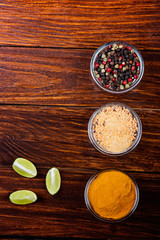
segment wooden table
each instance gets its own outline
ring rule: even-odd
[[[0,24],[1,28],[0,37],[0,134],[0,239],[7,238],[22,239],[34,237],[40,239],[46,237],[125,239],[155,239],[160,237],[159,228],[159,210],[160,196],[159,191],[160,169],[159,155],[160,81],[160,27],[160,4],[159,0],[127,1],[99,1],[83,0],[79,1],[55,0],[2,0],[0,4]],[[137,209],[131,217],[121,223],[108,224],[95,219],[86,208],[83,196],[85,185],[90,176],[98,170],[106,168],[116,168],[127,171],[137,182],[140,190],[140,201]],[[134,151],[121,157],[114,157],[106,156],[95,150],[88,139],[87,128],[88,120],[95,109],[106,103],[116,101],[125,103],[134,109],[140,116],[143,126],[143,133],[141,141]],[[125,94],[116,95],[107,93],[98,87],[91,78],[89,67],[90,59],[94,51],[101,45],[111,40],[122,40],[134,45],[142,54],[145,64],[145,71],[142,81],[136,88]],[[12,170],[12,164],[16,157],[23,157],[32,161],[38,169],[38,176],[33,179],[25,179]],[[54,196],[48,194],[45,187],[45,178],[47,171],[52,167],[58,167],[61,173],[62,181],[62,186],[58,194]],[[34,191],[38,196],[38,201],[34,204],[23,206],[13,205],[8,198],[10,193],[21,189],[28,189]]]

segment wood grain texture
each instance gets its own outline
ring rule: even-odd
[[[0,239],[27,239],[51,237],[84,238],[132,240],[137,239],[160,239],[159,224],[159,207],[160,197],[159,193],[160,167],[159,157],[160,143],[160,127],[159,123],[160,115],[159,107],[160,99],[160,41],[160,2],[156,0],[107,1],[75,0],[52,1],[46,0],[2,0],[0,4],[0,22],[1,26],[0,41],[0,138]],[[107,224],[97,220],[90,214],[85,205],[84,198],[84,188],[89,177],[99,169],[115,168],[127,171],[137,181],[140,191],[140,201],[136,212],[124,222],[113,224]],[[98,152],[91,144],[88,137],[87,128],[89,119],[94,110],[106,103],[115,101],[122,102],[135,109],[141,119],[143,127],[142,139],[136,149],[126,155],[119,157],[109,157]],[[145,72],[141,83],[129,93],[118,95],[109,94],[100,89],[93,81],[90,74],[90,60],[93,53],[100,45],[112,40],[122,40],[132,44],[141,51],[145,64]],[[32,161],[38,169],[38,176],[33,179],[25,179],[12,170],[12,164],[16,157],[23,157]],[[34,191],[38,196],[38,202],[27,206],[17,206],[10,203],[8,198],[10,193],[22,189],[28,189]],[[62,186],[59,192],[54,196],[49,195],[45,187],[45,177],[48,169],[55,166],[59,168],[62,176]]]
[[[128,104],[132,107],[141,108],[146,108],[159,109],[159,105],[160,97],[159,93],[160,89],[160,56],[159,52],[142,51],[145,63],[145,72],[142,80],[136,88],[127,93],[121,94],[109,94],[96,85],[92,79],[90,72],[90,60],[94,50],[56,49],[22,48],[10,48],[0,47],[0,74],[1,78],[0,85],[0,90],[1,94],[0,103],[9,104],[29,104],[79,106],[93,106],[98,107],[104,104],[108,101],[122,101]]]
[[[95,109],[91,108],[62,108],[48,107],[0,106],[0,117],[1,121],[0,128],[0,165],[10,166],[16,157],[22,157],[26,158],[34,162],[36,166],[45,167],[50,167],[54,166],[63,167],[69,167],[87,169],[102,169],[110,167],[119,168],[125,170],[148,171],[160,171],[159,152],[159,146],[160,140],[159,135],[160,131],[159,124],[160,111],[142,110],[135,109],[142,121],[143,129],[142,138],[138,146],[129,154],[119,157],[112,157],[104,155],[96,150],[91,144],[88,137],[87,127],[89,119]]]
[[[75,1],[75,0],[70,1],[64,0],[65,1],[33,0],[13,0],[15,1],[5,0],[0,2],[0,23],[1,29],[0,40],[0,44],[37,46],[63,47],[86,48],[96,48],[106,42],[113,40],[124,40],[136,46],[141,49],[160,49],[160,43],[159,45],[160,35],[159,27],[160,19],[159,15],[160,11],[160,4],[158,0],[146,0],[140,1],[136,0],[112,1],[104,1],[98,0],[94,1],[88,0]]]
[[[10,168],[0,168],[0,189],[1,187],[0,196],[0,231],[1,235],[31,236],[52,237],[56,236],[63,237],[86,237],[112,239],[135,239],[150,238],[154,239],[159,236],[158,227],[159,208],[160,194],[158,196],[160,175],[158,174],[134,173],[129,173],[138,183],[140,191],[140,201],[137,209],[131,217],[121,223],[111,224],[104,223],[96,219],[90,214],[85,205],[84,198],[84,189],[87,181],[94,172],[92,171],[89,172],[70,169],[60,169],[62,180],[62,185],[60,191],[54,196],[49,195],[46,190],[44,180],[48,169],[44,169],[38,168],[38,176],[33,179],[27,179],[20,176]],[[17,206],[9,202],[9,194],[18,189],[28,189],[33,191],[38,195],[38,200],[36,203],[24,206]]]

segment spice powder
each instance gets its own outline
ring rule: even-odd
[[[138,130],[138,126],[137,121],[133,116],[131,112],[126,108],[116,105],[118,106],[107,106],[100,111],[96,116],[93,121],[93,134],[95,139],[99,145],[111,152],[115,152],[116,153],[121,152],[129,148],[137,137]]]
[[[131,178],[129,176],[122,172],[117,170],[111,170],[104,172],[100,173],[96,179],[92,181],[89,187],[88,191],[88,195],[89,201],[94,211],[100,216],[104,218],[116,220],[126,217],[131,211],[132,210],[135,203],[136,197],[136,190],[135,185]]]

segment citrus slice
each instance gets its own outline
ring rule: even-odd
[[[20,191],[16,191],[10,194],[9,198],[11,202],[15,204],[22,205],[29,204],[35,202],[37,200],[37,196],[34,192],[27,190],[18,190]]]
[[[48,172],[46,176],[46,187],[49,193],[52,195],[56,194],[59,190],[61,185],[61,177],[58,169],[56,168],[51,168]]]
[[[17,158],[13,163],[12,168],[13,166],[13,168],[16,172],[24,177],[31,178],[35,177],[37,175],[37,171],[36,168],[33,163],[26,159],[22,158]]]

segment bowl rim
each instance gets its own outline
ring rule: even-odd
[[[100,46],[93,54],[91,58],[90,65],[90,69],[91,75],[94,81],[99,87],[107,92],[118,94],[124,93],[127,92],[136,87],[141,80],[143,76],[144,72],[144,61],[142,56],[140,52],[132,45],[123,41],[110,41],[112,42],[108,42]],[[96,78],[94,74],[94,64],[98,54],[105,48],[109,45],[113,45],[111,44],[120,44],[125,45],[129,47],[132,47],[137,55],[139,59],[140,63],[140,73],[138,77],[128,89],[126,89],[118,91],[108,89],[103,87],[100,83]]]
[[[105,168],[107,169],[100,170],[93,174],[91,176],[88,180],[85,186],[84,194],[84,198],[86,206],[90,213],[95,217],[100,220],[104,222],[111,223],[120,222],[126,219],[132,215],[135,211],[138,205],[140,196],[139,188],[137,183],[134,178],[129,175],[126,171],[123,171],[119,169],[113,168]],[[94,211],[90,203],[88,196],[88,190],[90,186],[90,185],[100,174],[104,172],[108,172],[109,171],[118,171],[122,173],[127,175],[133,182],[135,187],[136,195],[135,201],[133,206],[129,213],[125,216],[119,219],[109,219],[102,217]]]
[[[113,156],[121,156],[130,152],[137,146],[140,141],[140,140],[142,136],[142,124],[140,119],[137,113],[130,107],[123,103],[113,102],[112,102],[104,105],[95,110],[91,116],[88,123],[88,136],[90,140],[90,141],[95,148],[100,152],[106,155]],[[117,152],[117,153],[109,151],[101,146],[102,145],[98,144],[94,137],[93,132],[93,127],[92,129],[93,121],[95,117],[101,110],[107,106],[115,106],[113,105],[117,105],[123,107],[124,107],[130,111],[131,113],[135,118],[137,122],[138,126],[138,132],[137,136],[135,140],[131,145],[130,147],[125,150],[121,152]]]

